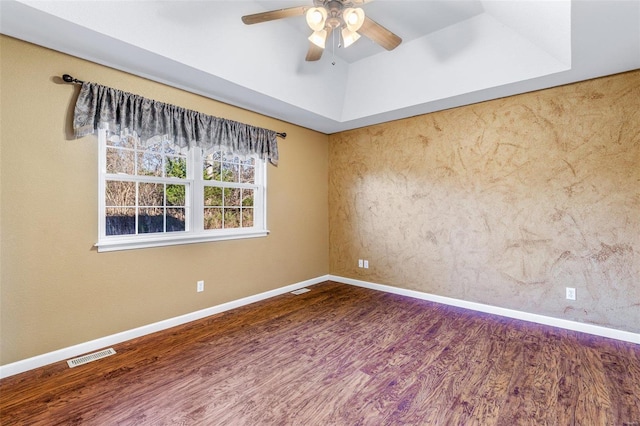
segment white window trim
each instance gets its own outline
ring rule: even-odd
[[[105,202],[106,162],[106,130],[100,129],[98,133],[99,156],[98,179],[98,241],[95,245],[99,252],[106,252],[167,246],[230,240],[265,237],[269,234],[267,227],[267,205],[266,200],[267,182],[266,161],[256,159],[256,171],[255,178],[257,186],[254,195],[254,226],[250,228],[235,228],[215,230],[204,230],[203,217],[204,207],[202,197],[193,194],[202,195],[204,191],[205,181],[200,174],[196,173],[202,160],[201,150],[196,148],[189,151],[188,156],[190,162],[187,179],[192,191],[188,191],[186,204],[190,204],[187,208],[186,223],[189,230],[182,232],[155,233],[131,235],[105,236],[105,213],[106,209]],[[260,215],[260,209],[255,206],[262,206]]]

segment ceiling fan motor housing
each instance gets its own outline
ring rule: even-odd
[[[350,27],[349,23],[346,20],[345,12],[354,7],[356,2],[348,0],[347,1],[337,0],[314,0],[314,6],[325,9],[327,13],[327,17],[325,21],[325,27],[329,27],[332,29]],[[362,22],[364,16],[361,9],[357,9],[361,12],[361,16],[359,18]]]

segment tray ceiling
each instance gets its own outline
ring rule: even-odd
[[[377,0],[363,5],[366,14],[403,38],[403,43],[390,53],[364,37],[347,49],[327,47],[320,62],[304,62],[310,32],[301,16],[247,26],[240,21],[242,15],[293,6],[310,5],[312,1],[0,1],[2,33],[325,133],[332,133],[433,111],[640,68],[640,1],[580,1],[556,0],[534,1],[423,1]],[[92,76],[73,75],[90,81]]]

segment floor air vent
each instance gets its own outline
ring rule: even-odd
[[[116,354],[116,352],[113,348],[109,348],[101,351],[86,355],[73,359],[67,361],[70,368],[81,365],[100,359]]]
[[[302,288],[291,292],[292,294],[299,295],[310,291],[310,289],[306,288]]]

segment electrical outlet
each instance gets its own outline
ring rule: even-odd
[[[367,269],[369,268],[369,262],[368,260],[364,260],[364,268]]]
[[[204,281],[197,281],[197,292],[203,292],[204,290]]]
[[[566,290],[566,299],[571,300],[576,300],[576,289],[574,288],[567,287]]]
[[[358,266],[359,268],[363,268],[364,266],[363,260],[361,259],[359,259],[358,262]]]

